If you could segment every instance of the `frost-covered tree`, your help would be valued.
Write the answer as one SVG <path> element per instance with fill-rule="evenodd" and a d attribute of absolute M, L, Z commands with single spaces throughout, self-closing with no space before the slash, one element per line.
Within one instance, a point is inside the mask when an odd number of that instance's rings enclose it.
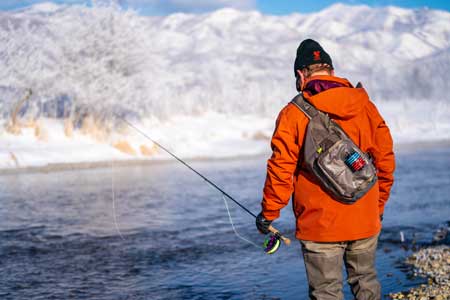
<path fill-rule="evenodd" d="M 50 32 L 46 26 L 40 22 L 32 19 L 28 19 L 23 21 L 13 19 L 1 24 L 0 29 L 0 59 L 2 63 L 0 70 L 0 85 L 4 88 L 8 88 L 10 93 L 3 94 L 2 100 L 4 113 L 11 110 L 27 89 L 31 89 L 35 95 L 39 95 L 40 99 L 43 100 L 54 97 L 55 93 L 58 89 L 56 82 L 59 75 L 59 67 L 55 62 L 55 53 L 51 48 L 54 43 Z M 28 106 L 37 110 L 38 103 L 32 103 Z M 15 90 L 15 94 L 10 92 Z"/>
<path fill-rule="evenodd" d="M 66 113 L 93 114 L 100 118 L 107 118 L 113 110 L 120 110 L 116 103 L 123 103 L 122 108 L 134 109 L 133 102 L 142 100 L 143 77 L 141 73 L 143 69 L 142 59 L 145 55 L 145 45 L 137 38 L 144 33 L 140 18 L 135 13 L 122 11 L 115 5 L 106 6 L 102 4 L 94 9 L 85 7 L 70 7 L 58 12 L 53 17 L 37 16 L 33 19 L 17 20 L 9 20 L 6 26 L 0 26 L 0 59 L 5 63 L 0 70 L 0 82 L 2 86 L 20 90 L 31 88 L 36 96 L 34 100 L 46 106 L 45 114 L 55 118 L 59 115 L 51 109 L 58 110 L 62 102 Z"/>
<path fill-rule="evenodd" d="M 81 109 L 90 113 L 100 113 L 104 115 L 106 111 L 112 111 L 117 103 L 123 103 L 125 107 L 134 100 L 138 101 L 140 87 L 142 80 L 138 75 L 141 71 L 141 60 L 145 53 L 145 49 L 136 37 L 141 28 L 139 22 L 139 18 L 133 12 L 122 12 L 115 7 L 110 6 L 94 9 L 81 9 L 77 15 L 67 10 L 67 15 L 63 17 L 67 23 L 57 31 L 58 22 L 52 22 L 50 25 L 55 33 L 55 37 L 59 42 L 60 50 L 58 60 L 61 74 L 60 83 L 71 96 L 77 109 Z"/>

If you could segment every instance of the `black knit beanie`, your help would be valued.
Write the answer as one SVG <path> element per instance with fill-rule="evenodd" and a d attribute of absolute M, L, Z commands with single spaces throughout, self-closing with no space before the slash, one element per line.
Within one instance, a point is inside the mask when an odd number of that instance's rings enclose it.
<path fill-rule="evenodd" d="M 319 43 L 311 39 L 307 39 L 302 41 L 297 49 L 297 53 L 294 65 L 294 72 L 296 77 L 297 75 L 296 70 L 300 70 L 310 65 L 315 64 L 324 63 L 329 65 L 333 68 L 331 57 L 329 55 L 320 45 Z"/>

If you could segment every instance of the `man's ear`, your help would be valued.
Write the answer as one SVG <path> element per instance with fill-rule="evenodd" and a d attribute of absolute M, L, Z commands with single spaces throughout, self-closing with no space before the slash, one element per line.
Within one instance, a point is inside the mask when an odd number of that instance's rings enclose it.
<path fill-rule="evenodd" d="M 301 92 L 301 79 L 297 74 L 296 78 L 296 82 L 295 85 L 296 83 L 296 88 L 297 92 Z"/>
<path fill-rule="evenodd" d="M 298 92 L 301 92 L 303 90 L 303 86 L 305 79 L 304 81 L 304 76 L 302 72 L 300 70 L 296 70 L 297 75 L 296 78 L 296 88 Z"/>
<path fill-rule="evenodd" d="M 335 76 L 335 73 L 333 68 L 330 73 L 331 76 Z"/>

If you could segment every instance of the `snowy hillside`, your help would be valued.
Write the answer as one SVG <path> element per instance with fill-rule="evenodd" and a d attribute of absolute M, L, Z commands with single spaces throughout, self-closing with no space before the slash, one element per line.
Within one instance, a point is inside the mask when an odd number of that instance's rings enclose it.
<path fill-rule="evenodd" d="M 206 14 L 175 14 L 165 17 L 144 17 L 112 7 L 63 6 L 48 3 L 13 12 L 0 12 L 0 168 L 39 165 L 52 163 L 163 157 L 162 153 L 116 118 L 117 114 L 125 117 L 180 155 L 186 157 L 230 156 L 266 152 L 275 117 L 280 108 L 295 95 L 293 65 L 296 48 L 302 39 L 310 37 L 320 41 L 333 58 L 337 74 L 354 82 L 361 81 L 385 117 L 398 143 L 450 139 L 450 98 L 449 94 L 450 54 L 450 13 L 428 9 L 412 10 L 393 7 L 374 8 L 359 6 L 334 5 L 318 13 L 304 15 L 270 16 L 259 13 L 224 9 Z M 23 102 L 28 89 L 32 89 L 32 95 Z"/>

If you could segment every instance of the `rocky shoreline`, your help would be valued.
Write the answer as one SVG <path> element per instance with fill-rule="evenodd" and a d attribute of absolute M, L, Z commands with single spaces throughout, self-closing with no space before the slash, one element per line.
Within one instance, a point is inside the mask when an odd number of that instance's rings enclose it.
<path fill-rule="evenodd" d="M 414 253 L 406 259 L 405 263 L 412 266 L 412 275 L 428 278 L 428 283 L 409 289 L 411 290 L 388 294 L 390 299 L 426 300 L 450 300 L 450 246 L 445 245 L 441 245 L 422 249 Z"/>

